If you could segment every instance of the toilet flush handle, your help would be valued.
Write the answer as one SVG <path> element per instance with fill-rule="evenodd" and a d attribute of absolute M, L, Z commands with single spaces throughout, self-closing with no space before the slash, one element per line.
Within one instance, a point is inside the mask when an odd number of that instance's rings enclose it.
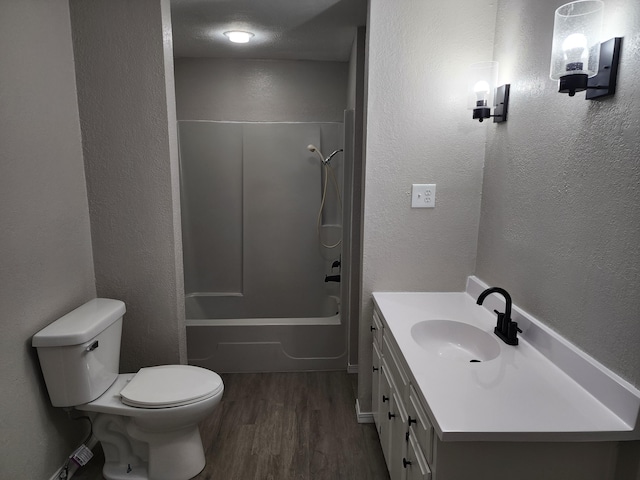
<path fill-rule="evenodd" d="M 98 340 L 96 340 L 87 347 L 85 351 L 88 352 L 90 352 L 98 348 L 99 344 Z"/>

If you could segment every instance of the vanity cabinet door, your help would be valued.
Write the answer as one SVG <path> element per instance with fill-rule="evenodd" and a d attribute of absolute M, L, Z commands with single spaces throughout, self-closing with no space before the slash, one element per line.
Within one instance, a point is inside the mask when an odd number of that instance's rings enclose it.
<path fill-rule="evenodd" d="M 380 400 L 378 432 L 387 467 L 389 468 L 390 463 L 391 433 L 391 421 L 390 423 L 391 407 L 392 383 L 389 374 L 389 369 L 383 357 L 381 364 L 381 370 L 379 390 L 379 396 Z"/>
<path fill-rule="evenodd" d="M 380 414 L 382 401 L 380 394 L 381 370 L 382 361 L 381 360 L 381 355 L 379 350 L 375 343 L 373 344 L 372 367 L 372 414 L 377 428 L 380 424 Z"/>
<path fill-rule="evenodd" d="M 376 311 L 374 311 L 372 319 L 371 332 L 372 330 L 374 344 L 382 351 L 383 327 L 384 329 L 382 322 L 379 317 Z"/>
<path fill-rule="evenodd" d="M 403 459 L 403 466 L 405 473 L 405 480 L 432 480 L 432 474 L 428 464 L 425 459 L 415 438 L 410 436 L 407 445 L 407 450 L 406 455 Z"/>
<path fill-rule="evenodd" d="M 408 410 L 408 417 L 410 436 L 415 438 L 427 461 L 431 465 L 433 465 L 433 446 L 434 430 L 412 384 L 409 388 L 409 396 L 407 408 Z"/>
<path fill-rule="evenodd" d="M 390 448 L 390 460 L 388 466 L 391 480 L 400 480 L 404 479 L 405 471 L 403 460 L 407 454 L 407 439 L 406 435 L 407 429 L 407 413 L 401 397 L 396 390 L 392 387 L 393 390 L 392 395 L 390 413 L 389 418 L 391 431 Z"/>
<path fill-rule="evenodd" d="M 385 335 L 383 338 L 382 354 L 389 366 L 390 370 L 390 376 L 400 395 L 403 399 L 407 398 L 409 386 L 409 378 L 399 359 L 400 358 L 396 351 L 395 346 L 389 335 Z"/>

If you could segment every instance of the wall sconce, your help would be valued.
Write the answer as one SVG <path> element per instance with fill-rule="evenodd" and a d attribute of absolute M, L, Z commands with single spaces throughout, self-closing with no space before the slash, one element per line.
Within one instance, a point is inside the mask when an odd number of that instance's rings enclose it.
<path fill-rule="evenodd" d="M 508 84 L 496 88 L 498 73 L 498 62 L 480 62 L 471 65 L 469 69 L 468 98 L 469 109 L 473 110 L 473 119 L 477 119 L 482 123 L 484 119 L 493 118 L 494 123 L 501 123 L 506 121 L 508 105 L 510 85 Z M 494 115 L 491 114 L 491 106 L 495 106 Z"/>
<path fill-rule="evenodd" d="M 615 91 L 621 41 L 619 37 L 600 43 L 604 4 L 601 0 L 578 0 L 559 7 L 555 12 L 550 74 L 551 79 L 559 81 L 559 92 L 574 96 L 576 92 L 587 90 L 586 99 L 592 99 L 614 94 Z"/>

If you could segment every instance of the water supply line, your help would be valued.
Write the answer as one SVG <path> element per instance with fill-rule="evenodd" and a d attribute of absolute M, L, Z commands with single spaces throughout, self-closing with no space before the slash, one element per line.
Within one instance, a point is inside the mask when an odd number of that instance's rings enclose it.
<path fill-rule="evenodd" d="M 323 247 L 331 249 L 338 247 L 342 242 L 342 237 L 335 244 L 325 244 L 322 240 L 320 233 L 322 214 L 325 205 L 328 181 L 329 176 L 331 176 L 335 189 L 340 211 L 342 211 L 342 201 L 336 177 L 330 165 L 330 160 L 338 153 L 343 151 L 343 149 L 338 149 L 331 153 L 326 159 L 315 145 L 311 144 L 306 147 L 311 152 L 316 153 L 320 159 L 321 163 L 324 168 L 324 180 L 322 188 L 322 193 L 321 204 L 318 212 L 317 223 L 317 233 L 319 242 Z"/>

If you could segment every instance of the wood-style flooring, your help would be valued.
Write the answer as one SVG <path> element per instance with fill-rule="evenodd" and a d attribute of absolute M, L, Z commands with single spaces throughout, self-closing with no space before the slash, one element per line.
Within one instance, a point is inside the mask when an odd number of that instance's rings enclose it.
<path fill-rule="evenodd" d="M 358 424 L 355 415 L 355 376 L 342 372 L 298 372 L 290 373 L 221 374 L 226 388 L 221 403 L 213 414 L 200 424 L 200 428 L 207 461 L 206 467 L 195 479 L 204 480 L 388 480 L 388 475 L 374 424 Z M 99 456 L 74 476 L 76 480 L 102 480 L 100 470 L 103 460 Z"/>

